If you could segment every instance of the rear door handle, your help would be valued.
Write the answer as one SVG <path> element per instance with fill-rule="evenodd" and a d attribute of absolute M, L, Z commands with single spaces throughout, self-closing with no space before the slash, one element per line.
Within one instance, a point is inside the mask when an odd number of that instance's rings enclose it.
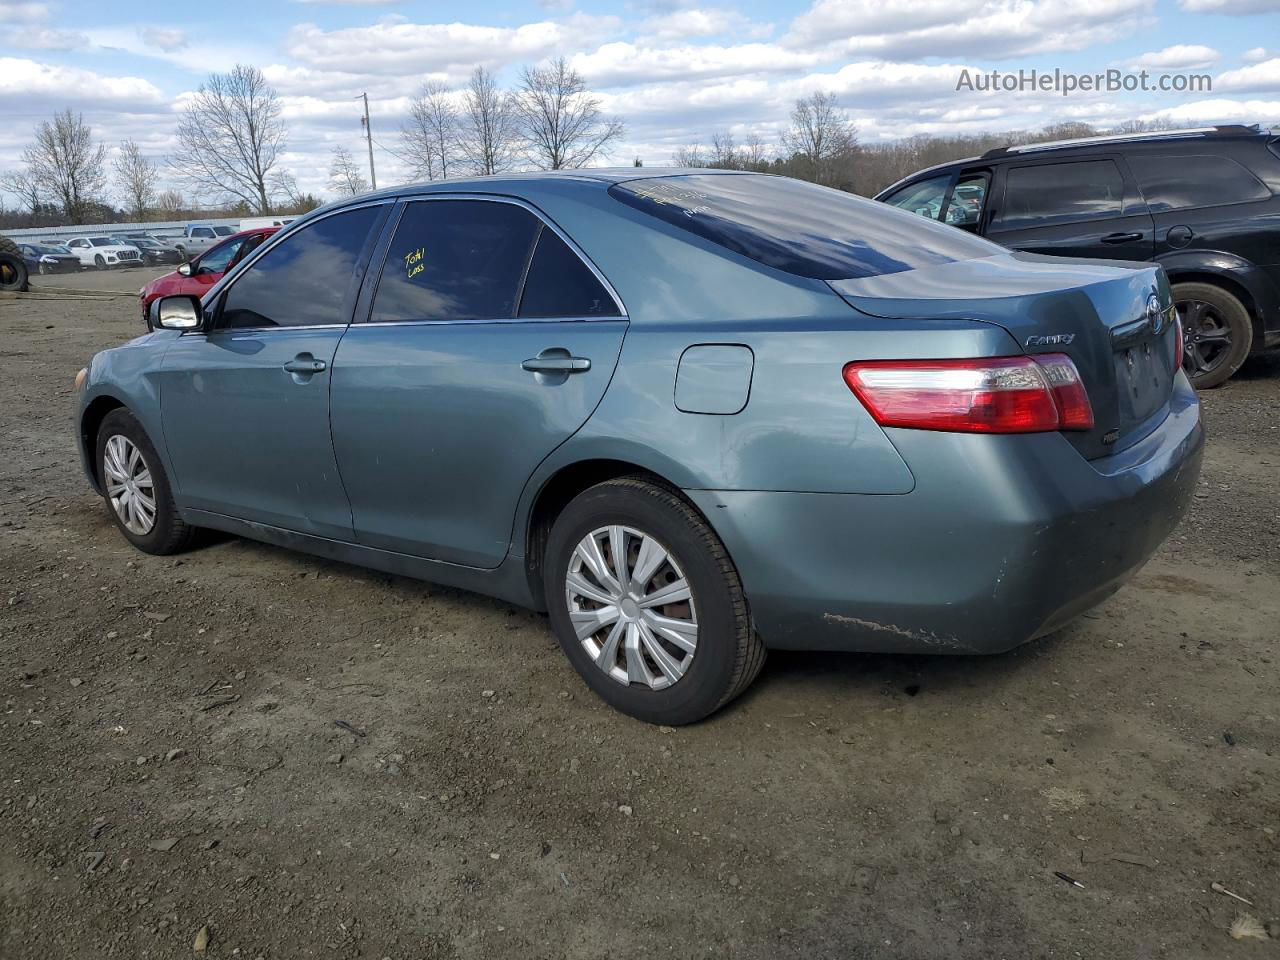
<path fill-rule="evenodd" d="M 576 373 L 591 370 L 591 361 L 587 358 L 568 356 L 553 355 L 533 357 L 522 362 L 522 370 L 538 373 Z"/>
<path fill-rule="evenodd" d="M 316 359 L 307 354 L 300 354 L 283 365 L 283 369 L 288 372 L 298 374 L 313 374 L 325 371 L 327 364 L 322 360 Z"/>
<path fill-rule="evenodd" d="M 1128 233 L 1114 233 L 1106 235 L 1101 238 L 1101 243 L 1111 244 L 1115 244 L 1138 241 L 1143 238 L 1142 232 L 1130 232 Z"/>

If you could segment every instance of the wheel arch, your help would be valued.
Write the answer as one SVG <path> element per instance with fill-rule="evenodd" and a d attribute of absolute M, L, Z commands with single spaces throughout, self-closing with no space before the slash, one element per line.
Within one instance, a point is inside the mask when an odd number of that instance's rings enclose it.
<path fill-rule="evenodd" d="M 1192 263 L 1184 266 L 1164 264 L 1171 286 L 1183 283 L 1199 282 L 1218 287 L 1240 300 L 1249 314 L 1252 330 L 1251 353 L 1261 348 L 1264 340 L 1264 319 L 1258 297 L 1250 286 L 1228 269 L 1216 269 L 1212 266 L 1201 263 Z"/>
<path fill-rule="evenodd" d="M 530 594 L 537 609 L 545 610 L 546 604 L 543 588 L 543 559 L 548 538 L 557 517 L 572 500 L 587 489 L 603 482 L 625 476 L 634 476 L 663 487 L 679 497 L 714 530 L 710 520 L 696 504 L 686 496 L 676 483 L 651 468 L 628 460 L 605 458 L 583 459 L 563 465 L 548 477 L 537 490 L 529 509 L 524 538 L 526 571 Z"/>
<path fill-rule="evenodd" d="M 80 416 L 79 439 L 90 481 L 97 492 L 102 494 L 102 483 L 96 456 L 97 436 L 102 423 L 106 416 L 115 409 L 127 408 L 126 404 L 118 398 L 109 394 L 100 394 L 86 405 Z"/>

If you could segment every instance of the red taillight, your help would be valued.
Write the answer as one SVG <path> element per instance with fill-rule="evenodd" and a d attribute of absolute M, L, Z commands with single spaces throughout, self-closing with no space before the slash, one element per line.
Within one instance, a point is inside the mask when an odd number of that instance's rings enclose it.
<path fill-rule="evenodd" d="M 1063 353 L 1035 356 L 915 361 L 861 361 L 848 363 L 843 369 L 844 380 L 880 425 L 955 432 L 1017 433 L 1091 429 L 1094 423 L 1090 404 L 1075 364 Z"/>

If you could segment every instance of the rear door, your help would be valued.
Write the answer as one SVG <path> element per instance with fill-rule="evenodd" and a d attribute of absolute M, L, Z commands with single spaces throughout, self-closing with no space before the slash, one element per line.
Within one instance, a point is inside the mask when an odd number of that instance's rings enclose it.
<path fill-rule="evenodd" d="M 985 236 L 1009 248 L 1048 255 L 1141 261 L 1150 260 L 1154 253 L 1154 223 L 1138 191 L 1115 156 L 1067 161 L 1015 162 L 1003 165 Z"/>
<path fill-rule="evenodd" d="M 333 372 L 331 421 L 338 462 L 350 500 L 357 540 L 370 546 L 482 568 L 498 567 L 508 551 L 518 497 L 537 465 L 584 423 L 601 399 L 614 369 L 627 324 L 620 305 L 608 286 L 581 254 L 528 206 L 511 199 L 444 196 L 407 201 L 383 259 L 383 270 L 365 322 L 353 324 L 338 349 Z"/>

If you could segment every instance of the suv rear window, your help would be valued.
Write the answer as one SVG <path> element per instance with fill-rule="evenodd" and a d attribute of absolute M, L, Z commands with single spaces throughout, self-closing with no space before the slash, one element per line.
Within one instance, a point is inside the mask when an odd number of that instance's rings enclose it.
<path fill-rule="evenodd" d="M 609 192 L 620 201 L 756 261 L 795 275 L 825 280 L 865 278 L 944 263 L 993 256 L 1002 250 L 995 244 L 901 210 L 835 190 L 787 178 L 753 174 L 696 174 L 628 181 L 611 186 Z"/>
<path fill-rule="evenodd" d="M 1272 196 L 1267 187 L 1245 167 L 1234 160 L 1224 156 L 1152 156 L 1130 155 L 1128 161 L 1150 210 L 1155 212 L 1187 208 L 1263 200 Z"/>

